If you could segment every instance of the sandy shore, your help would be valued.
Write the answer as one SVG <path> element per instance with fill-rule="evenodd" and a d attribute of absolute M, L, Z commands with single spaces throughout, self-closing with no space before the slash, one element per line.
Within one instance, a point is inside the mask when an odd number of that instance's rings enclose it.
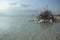
<path fill-rule="evenodd" d="M 54 16 L 54 18 L 58 19 L 59 20 L 60 20 L 60 16 Z"/>

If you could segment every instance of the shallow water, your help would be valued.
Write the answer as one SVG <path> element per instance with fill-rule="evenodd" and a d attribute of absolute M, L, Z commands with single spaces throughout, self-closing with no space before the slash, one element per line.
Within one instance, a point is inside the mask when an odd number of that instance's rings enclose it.
<path fill-rule="evenodd" d="M 0 17 L 0 40 L 60 40 L 60 23 L 53 23 L 47 24 L 39 23 L 29 22 L 26 20 L 31 19 L 33 18 L 31 17 Z"/>

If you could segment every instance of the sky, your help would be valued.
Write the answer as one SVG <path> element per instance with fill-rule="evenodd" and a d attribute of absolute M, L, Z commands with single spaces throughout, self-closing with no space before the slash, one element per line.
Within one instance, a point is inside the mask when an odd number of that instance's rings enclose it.
<path fill-rule="evenodd" d="M 34 14 L 32 15 L 37 14 L 41 13 L 39 12 L 41 11 L 48 7 L 50 11 L 51 9 L 56 15 L 58 13 L 59 15 L 60 11 L 60 0 L 0 0 L 0 15 L 29 15 Z"/>

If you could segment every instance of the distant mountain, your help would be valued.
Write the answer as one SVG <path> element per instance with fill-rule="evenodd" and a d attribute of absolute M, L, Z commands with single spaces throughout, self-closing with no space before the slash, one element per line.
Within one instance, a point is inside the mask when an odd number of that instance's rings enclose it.
<path fill-rule="evenodd" d="M 60 18 L 60 14 L 56 14 L 56 15 L 53 16 L 59 16 Z"/>

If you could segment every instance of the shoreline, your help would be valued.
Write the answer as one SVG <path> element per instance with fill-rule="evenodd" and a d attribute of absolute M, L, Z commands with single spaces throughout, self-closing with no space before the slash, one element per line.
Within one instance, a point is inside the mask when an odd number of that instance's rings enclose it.
<path fill-rule="evenodd" d="M 59 20 L 60 20 L 60 16 L 56 15 L 52 17 L 54 17 L 55 18 Z"/>

